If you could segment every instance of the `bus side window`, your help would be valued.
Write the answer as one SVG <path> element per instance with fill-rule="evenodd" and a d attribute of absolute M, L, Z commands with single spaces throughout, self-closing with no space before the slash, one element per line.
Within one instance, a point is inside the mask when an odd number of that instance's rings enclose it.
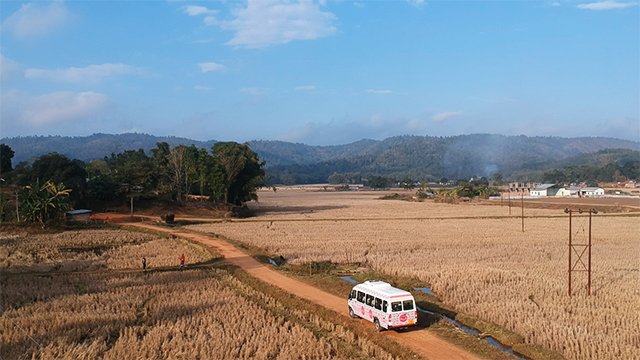
<path fill-rule="evenodd" d="M 356 290 L 352 290 L 349 295 L 349 299 L 353 299 L 356 298 L 357 291 Z"/>
<path fill-rule="evenodd" d="M 413 300 L 406 300 L 403 302 L 403 306 L 405 311 L 409 310 L 413 310 L 414 309 Z"/>
<path fill-rule="evenodd" d="M 374 307 L 378 310 L 381 310 L 382 308 L 382 300 L 376 297 L 375 299 L 375 303 Z"/>
<path fill-rule="evenodd" d="M 392 302 L 391 305 L 392 311 L 395 312 L 402 311 L 402 304 L 399 300 L 398 302 Z"/>
<path fill-rule="evenodd" d="M 383 302 L 382 307 L 382 311 L 385 313 L 387 313 L 388 303 L 386 300 L 384 301 Z"/>
<path fill-rule="evenodd" d="M 373 298 L 375 298 L 371 295 L 367 294 L 366 297 L 366 304 L 369 306 L 373 306 Z"/>
<path fill-rule="evenodd" d="M 363 303 L 364 303 L 365 294 L 363 292 L 359 291 L 357 293 L 357 301 Z"/>

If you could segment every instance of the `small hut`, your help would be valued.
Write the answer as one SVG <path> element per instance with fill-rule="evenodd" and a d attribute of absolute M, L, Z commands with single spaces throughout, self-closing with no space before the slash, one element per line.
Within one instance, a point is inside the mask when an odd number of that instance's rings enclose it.
<path fill-rule="evenodd" d="M 67 211 L 65 213 L 65 220 L 71 222 L 79 222 L 88 223 L 90 220 L 90 215 L 92 214 L 92 210 L 84 209 L 79 209 L 75 210 Z"/>

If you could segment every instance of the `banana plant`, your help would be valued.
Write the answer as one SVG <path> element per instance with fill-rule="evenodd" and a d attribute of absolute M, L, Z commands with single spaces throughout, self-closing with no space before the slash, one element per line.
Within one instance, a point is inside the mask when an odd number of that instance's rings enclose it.
<path fill-rule="evenodd" d="M 69 208 L 69 196 L 72 190 L 66 188 L 63 183 L 56 184 L 50 180 L 41 185 L 38 179 L 35 182 L 23 188 L 19 197 L 21 205 L 20 208 L 26 222 L 38 222 L 44 229 L 49 222 L 60 220 L 65 211 Z"/>

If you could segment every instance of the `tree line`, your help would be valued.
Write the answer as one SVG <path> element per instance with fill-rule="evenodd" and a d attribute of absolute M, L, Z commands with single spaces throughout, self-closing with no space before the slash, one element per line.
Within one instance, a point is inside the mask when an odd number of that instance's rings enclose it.
<path fill-rule="evenodd" d="M 167 142 L 158 142 L 148 155 L 144 150 L 128 150 L 86 163 L 57 153 L 52 153 L 38 157 L 32 162 L 22 162 L 13 167 L 11 160 L 15 153 L 9 146 L 0 143 L 0 175 L 3 189 L 0 199 L 0 209 L 3 221 L 10 217 L 7 205 L 13 198 L 18 197 L 18 211 L 14 217 L 45 223 L 61 217 L 65 210 L 71 207 L 85 207 L 91 205 L 120 204 L 134 197 L 166 202 L 176 205 L 183 205 L 189 195 L 198 195 L 221 207 L 243 204 L 248 201 L 257 199 L 256 191 L 263 183 L 265 175 L 264 163 L 248 145 L 231 142 L 218 142 L 209 150 L 181 144 L 172 148 Z M 35 216 L 28 216 L 28 209 L 35 207 L 40 209 L 30 211 Z M 10 185 L 16 191 L 7 191 Z"/>

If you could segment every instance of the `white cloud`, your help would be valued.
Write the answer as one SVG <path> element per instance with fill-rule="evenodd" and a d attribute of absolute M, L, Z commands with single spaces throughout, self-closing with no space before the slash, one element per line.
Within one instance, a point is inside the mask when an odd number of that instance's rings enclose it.
<path fill-rule="evenodd" d="M 199 91 L 210 91 L 211 89 L 212 88 L 207 86 L 201 85 L 195 85 L 194 88 L 194 90 Z"/>
<path fill-rule="evenodd" d="M 22 68 L 19 64 L 12 60 L 6 57 L 0 52 L 0 81 L 3 82 L 10 80 L 10 79 L 20 75 L 22 72 Z"/>
<path fill-rule="evenodd" d="M 626 8 L 637 5 L 633 3 L 620 2 L 613 0 L 606 0 L 608 1 L 603 1 L 590 3 L 580 4 L 576 6 L 581 9 L 594 10 L 609 10 Z"/>
<path fill-rule="evenodd" d="M 316 86 L 312 85 L 302 85 L 295 87 L 296 92 L 297 91 L 314 91 L 316 88 Z"/>
<path fill-rule="evenodd" d="M 203 23 L 207 26 L 211 26 L 218 25 L 219 23 L 219 22 L 215 16 L 207 16 L 203 19 Z"/>
<path fill-rule="evenodd" d="M 206 7 L 202 6 L 188 5 L 190 6 L 185 6 L 183 9 L 184 13 L 190 16 L 209 15 L 214 15 L 218 12 L 215 10 L 209 9 Z"/>
<path fill-rule="evenodd" d="M 74 67 L 63 69 L 41 69 L 33 68 L 24 70 L 26 79 L 40 79 L 52 81 L 71 83 L 94 83 L 99 82 L 107 78 L 117 76 L 134 74 L 135 75 L 144 74 L 143 70 L 129 65 L 117 63 L 114 64 L 109 63 L 97 65 L 90 65 L 82 68 Z"/>
<path fill-rule="evenodd" d="M 204 63 L 199 63 L 198 66 L 200 69 L 202 73 L 221 71 L 225 69 L 225 66 L 214 62 L 206 62 Z"/>
<path fill-rule="evenodd" d="M 367 89 L 366 92 L 372 94 L 385 95 L 394 93 L 393 92 L 393 91 L 386 89 Z"/>
<path fill-rule="evenodd" d="M 203 23 L 207 26 L 219 25 L 219 23 L 216 17 L 218 11 L 203 6 L 190 5 L 182 8 L 184 13 L 190 16 L 204 16 Z"/>
<path fill-rule="evenodd" d="M 26 125 L 33 128 L 40 128 L 65 122 L 83 120 L 98 114 L 106 107 L 108 100 L 106 96 L 102 94 L 90 91 L 84 92 L 55 92 L 39 96 L 35 96 L 15 91 L 10 91 L 3 94 L 1 98 L 3 118 L 10 119 L 9 123 L 15 123 L 15 126 Z"/>
<path fill-rule="evenodd" d="M 59 1 L 55 1 L 47 5 L 36 3 L 28 3 L 21 6 L 19 10 L 7 17 L 2 24 L 2 31 L 9 31 L 19 38 L 30 38 L 48 34 L 52 31 L 63 26 L 70 21 L 72 17 L 71 13 L 67 10 L 63 2 Z"/>
<path fill-rule="evenodd" d="M 284 44 L 296 40 L 311 40 L 329 36 L 335 33 L 336 29 L 333 24 L 337 17 L 333 13 L 321 11 L 319 4 L 309 0 L 303 0 L 294 2 L 288 1 L 275 1 L 249 0 L 246 8 L 236 9 L 234 19 L 220 24 L 221 27 L 235 32 L 234 36 L 227 44 L 247 48 L 262 48 L 278 44 Z"/>
<path fill-rule="evenodd" d="M 458 117 L 463 113 L 461 112 L 443 112 L 435 114 L 431 117 L 432 120 L 437 121 L 443 121 L 452 119 Z"/>

